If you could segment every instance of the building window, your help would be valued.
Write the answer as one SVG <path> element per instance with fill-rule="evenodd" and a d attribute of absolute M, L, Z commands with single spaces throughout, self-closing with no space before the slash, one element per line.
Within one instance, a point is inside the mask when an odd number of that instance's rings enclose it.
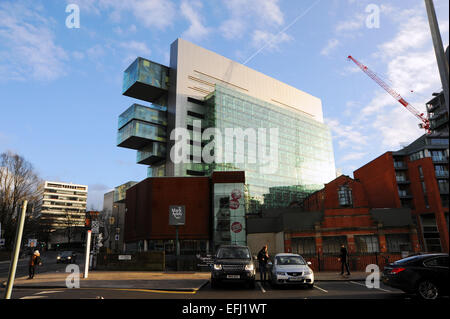
<path fill-rule="evenodd" d="M 323 253 L 326 254 L 339 254 L 340 252 L 341 246 L 342 244 L 346 245 L 347 241 L 346 236 L 326 236 L 324 237 L 323 238 Z"/>
<path fill-rule="evenodd" d="M 352 198 L 352 191 L 348 185 L 342 185 L 344 186 L 340 186 L 338 191 L 339 205 L 342 206 L 351 206 L 353 205 Z"/>
<path fill-rule="evenodd" d="M 387 251 L 393 253 L 399 253 L 403 251 L 411 251 L 411 245 L 409 237 L 409 234 L 387 234 L 386 237 Z"/>
<path fill-rule="evenodd" d="M 423 171 L 422 166 L 418 166 L 419 174 L 420 178 L 423 179 L 424 175 L 423 176 Z"/>
<path fill-rule="evenodd" d="M 438 180 L 439 191 L 442 193 L 448 193 L 449 191 L 449 185 L 448 180 L 442 179 L 444 180 Z"/>
<path fill-rule="evenodd" d="M 367 235 L 363 236 L 355 236 L 355 240 L 357 251 L 360 253 L 372 253 L 379 252 L 379 246 L 378 237 L 374 235 Z"/>
<path fill-rule="evenodd" d="M 293 241 L 292 245 L 293 253 L 297 253 L 301 255 L 315 255 L 316 253 L 316 249 L 315 238 L 313 237 L 306 237 L 304 238 L 295 238 L 291 241 Z"/>
<path fill-rule="evenodd" d="M 423 239 L 424 237 L 425 248 L 427 252 L 441 252 L 441 247 L 440 236 L 438 228 L 436 223 L 435 214 L 424 214 L 420 215 L 422 227 Z"/>
<path fill-rule="evenodd" d="M 435 165 L 435 174 L 437 178 L 443 178 L 441 177 L 448 178 L 449 176 L 448 167 L 443 165 Z"/>
<path fill-rule="evenodd" d="M 431 151 L 431 156 L 433 161 L 446 161 L 446 159 L 445 152 L 440 150 L 435 150 Z"/>

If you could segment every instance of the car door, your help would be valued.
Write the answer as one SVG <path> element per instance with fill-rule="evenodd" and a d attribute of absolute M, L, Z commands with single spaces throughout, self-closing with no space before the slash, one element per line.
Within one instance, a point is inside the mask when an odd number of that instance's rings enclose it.
<path fill-rule="evenodd" d="M 437 284 L 441 286 L 440 287 L 444 291 L 448 292 L 448 285 L 449 275 L 448 256 L 440 256 L 433 258 L 429 259 L 424 262 L 424 266 L 429 270 L 428 274 L 429 273 Z"/>

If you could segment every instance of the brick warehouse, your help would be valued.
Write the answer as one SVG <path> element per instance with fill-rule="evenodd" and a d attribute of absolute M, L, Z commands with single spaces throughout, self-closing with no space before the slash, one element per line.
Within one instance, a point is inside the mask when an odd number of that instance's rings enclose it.
<path fill-rule="evenodd" d="M 406 255 L 420 251 L 420 247 L 416 229 L 411 216 L 411 210 L 407 208 L 397 208 L 375 209 L 370 206 L 362 183 L 347 176 L 341 176 L 325 185 L 324 189 L 316 192 L 307 198 L 300 207 L 293 207 L 280 210 L 264 210 L 259 218 L 249 218 L 247 222 L 248 230 L 248 240 L 250 246 L 258 247 L 266 241 L 272 247 L 272 254 L 281 249 L 287 252 L 299 253 L 312 262 L 315 270 L 340 270 L 340 265 L 337 258 L 341 244 L 346 244 L 350 255 L 350 265 L 353 270 L 364 270 L 368 264 L 378 264 L 381 268 L 387 263 L 401 258 Z M 284 242 L 269 240 L 271 233 L 283 238 Z"/>
<path fill-rule="evenodd" d="M 173 205 L 181 205 L 185 207 L 185 224 L 179 227 L 179 235 L 181 255 L 194 255 L 200 253 L 204 254 L 213 250 L 215 246 L 225 243 L 227 244 L 245 242 L 246 231 L 244 201 L 243 195 L 238 198 L 238 202 L 233 205 L 229 204 L 237 192 L 243 193 L 245 177 L 244 172 L 214 172 L 211 177 L 162 177 L 148 178 L 126 190 L 126 206 L 124 239 L 127 251 L 165 251 L 167 255 L 173 255 L 175 251 L 175 226 L 169 225 L 169 207 Z"/>

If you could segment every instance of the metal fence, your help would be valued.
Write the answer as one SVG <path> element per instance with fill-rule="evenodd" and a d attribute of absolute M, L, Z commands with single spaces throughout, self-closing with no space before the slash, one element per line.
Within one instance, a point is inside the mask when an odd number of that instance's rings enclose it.
<path fill-rule="evenodd" d="M 401 254 L 385 253 L 356 253 L 354 254 L 349 254 L 347 259 L 350 271 L 365 271 L 367 266 L 373 264 L 377 265 L 382 271 L 386 265 L 402 258 Z M 311 268 L 315 271 L 341 271 L 341 262 L 339 259 L 339 254 L 316 254 L 312 255 L 302 255 L 305 260 L 312 262 Z"/>

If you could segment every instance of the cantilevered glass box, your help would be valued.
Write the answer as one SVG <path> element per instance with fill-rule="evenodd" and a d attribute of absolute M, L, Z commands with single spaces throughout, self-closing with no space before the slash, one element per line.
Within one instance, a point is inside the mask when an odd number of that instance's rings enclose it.
<path fill-rule="evenodd" d="M 169 68 L 160 64 L 139 57 L 128 67 L 124 73 L 123 86 L 123 95 L 150 102 L 154 102 L 161 98 L 163 95 L 167 94 L 169 78 Z"/>

